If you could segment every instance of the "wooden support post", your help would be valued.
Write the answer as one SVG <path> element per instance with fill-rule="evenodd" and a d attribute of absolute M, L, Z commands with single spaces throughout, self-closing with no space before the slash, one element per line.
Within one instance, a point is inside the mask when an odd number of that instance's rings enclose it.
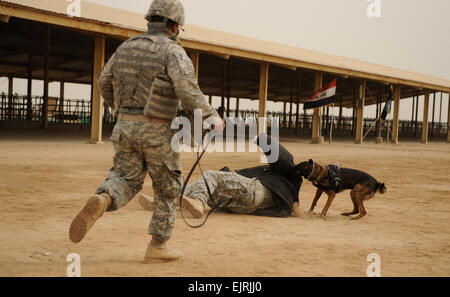
<path fill-rule="evenodd" d="M 231 62 L 228 58 L 228 60 L 226 60 L 227 68 L 227 85 L 226 89 L 227 93 L 227 108 L 226 113 L 227 117 L 230 117 L 230 109 L 231 91 Z"/>
<path fill-rule="evenodd" d="M 441 91 L 440 96 L 440 101 L 439 116 L 439 127 L 441 127 L 442 119 L 442 106 L 443 100 L 442 96 L 443 98 L 443 94 Z"/>
<path fill-rule="evenodd" d="M 286 126 L 287 116 L 287 102 L 283 102 L 283 128 L 287 127 Z"/>
<path fill-rule="evenodd" d="M 10 120 L 12 119 L 13 111 L 13 90 L 14 86 L 13 81 L 14 83 L 14 78 L 11 76 L 9 76 L 8 79 L 8 120 Z"/>
<path fill-rule="evenodd" d="M 212 95 L 209 95 L 209 103 L 212 107 Z"/>
<path fill-rule="evenodd" d="M 47 24 L 46 45 L 45 49 L 44 66 L 44 92 L 43 96 L 42 115 L 42 121 L 41 128 L 43 129 L 47 129 L 48 127 L 48 108 L 49 86 L 49 68 L 50 46 L 50 26 L 51 25 Z"/>
<path fill-rule="evenodd" d="M 417 89 L 416 92 L 416 104 L 415 109 L 416 107 L 415 114 L 415 121 L 414 136 L 417 136 L 418 128 L 418 114 L 419 98 L 419 93 Z"/>
<path fill-rule="evenodd" d="M 200 53 L 198 52 L 191 52 L 190 55 L 195 71 L 195 76 L 198 82 L 199 76 L 199 59 Z"/>
<path fill-rule="evenodd" d="M 448 93 L 448 110 L 447 127 L 447 143 L 450 143 L 450 93 Z"/>
<path fill-rule="evenodd" d="M 240 98 L 236 98 L 236 110 L 235 114 L 236 112 L 236 117 L 239 117 L 240 107 Z"/>
<path fill-rule="evenodd" d="M 392 140 L 394 144 L 398 144 L 399 142 L 399 114 L 400 104 L 401 90 L 401 86 L 399 85 L 395 85 L 394 88 L 393 101 L 394 99 L 394 106 L 393 125 L 392 136 Z"/>
<path fill-rule="evenodd" d="M 61 123 L 65 122 L 64 121 L 64 105 L 65 89 L 65 85 L 64 81 L 61 81 L 60 84 L 60 92 L 59 109 L 59 114 Z"/>
<path fill-rule="evenodd" d="M 355 81 L 353 83 L 353 90 L 352 109 L 352 136 L 355 136 L 356 134 L 356 114 L 357 96 L 357 85 Z"/>
<path fill-rule="evenodd" d="M 291 97 L 289 112 L 289 121 L 288 128 L 291 129 L 293 125 L 293 102 Z"/>
<path fill-rule="evenodd" d="M 423 114 L 422 133 L 422 143 L 424 143 L 424 144 L 428 143 L 428 128 L 429 108 L 429 93 L 428 89 L 425 93 L 424 104 Z"/>
<path fill-rule="evenodd" d="M 268 86 L 269 64 L 265 63 L 260 65 L 260 75 L 259 98 L 259 107 L 258 134 L 260 134 L 264 132 L 267 132 L 267 125 L 266 121 L 267 107 Z"/>
<path fill-rule="evenodd" d="M 412 99 L 412 113 L 410 126 L 411 134 L 415 133 L 414 132 L 414 119 L 415 103 L 415 96 L 413 96 Z"/>
<path fill-rule="evenodd" d="M 433 137 L 435 118 L 435 110 L 436 92 L 434 92 L 433 95 L 433 100 L 432 111 L 432 115 L 431 132 L 431 137 Z"/>
<path fill-rule="evenodd" d="M 342 94 L 340 94 L 339 97 L 339 111 L 338 128 L 339 134 L 341 137 L 342 133 L 342 119 L 343 111 L 342 98 Z"/>
<path fill-rule="evenodd" d="M 321 136 L 321 127 L 320 120 L 321 114 L 321 108 L 315 108 L 314 111 L 313 115 L 312 132 L 312 143 L 318 144 L 319 143 L 323 143 L 323 139 Z M 315 85 L 314 90 L 315 92 L 319 91 L 322 87 L 323 81 L 323 74 L 320 72 L 316 72 L 315 75 Z"/>
<path fill-rule="evenodd" d="M 382 88 L 383 87 L 379 86 L 377 92 L 377 104 L 378 108 L 377 118 L 379 119 L 377 123 L 377 138 L 376 143 L 381 144 L 383 141 L 383 139 L 381 135 L 381 124 L 382 120 L 380 116 L 381 116 L 382 112 Z"/>
<path fill-rule="evenodd" d="M 221 98 L 221 105 L 219 109 L 219 116 L 222 118 L 224 118 L 225 112 L 225 99 L 226 81 L 227 62 L 227 60 L 224 60 L 224 62 L 222 74 L 222 79 Z"/>
<path fill-rule="evenodd" d="M 102 143 L 102 125 L 103 103 L 103 98 L 101 97 L 100 90 L 98 84 L 98 79 L 105 62 L 105 36 L 94 36 L 94 52 L 93 69 L 92 96 L 92 104 L 91 139 L 90 143 L 97 144 Z"/>
<path fill-rule="evenodd" d="M 364 108 L 365 102 L 366 84 L 366 80 L 362 80 L 360 83 L 359 90 L 359 95 L 356 106 L 356 114 L 357 118 L 356 129 L 356 136 L 355 143 L 360 144 L 364 143 L 363 142 L 364 126 Z"/>
<path fill-rule="evenodd" d="M 296 96 L 296 121 L 295 128 L 296 134 L 299 134 L 300 116 L 300 108 L 299 110 L 300 102 L 300 97 L 301 79 L 301 73 L 300 69 L 297 69 L 296 71 L 297 75 L 296 86 L 297 91 Z"/>
<path fill-rule="evenodd" d="M 291 73 L 290 90 L 290 106 L 289 123 L 289 127 L 290 129 L 294 127 L 293 116 L 293 111 L 294 93 L 294 85 L 295 77 L 294 79 L 295 73 L 293 70 Z"/>
<path fill-rule="evenodd" d="M 26 121 L 30 122 L 31 121 L 32 121 L 32 70 L 33 65 L 32 62 L 32 26 L 30 22 L 28 25 L 28 67 L 27 88 L 27 104 Z"/>

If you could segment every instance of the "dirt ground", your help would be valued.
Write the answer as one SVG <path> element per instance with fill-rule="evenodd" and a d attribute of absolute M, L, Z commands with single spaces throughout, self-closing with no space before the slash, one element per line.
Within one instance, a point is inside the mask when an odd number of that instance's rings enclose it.
<path fill-rule="evenodd" d="M 97 223 L 82 243 L 75 245 L 68 239 L 68 231 L 71 221 L 90 195 L 103 180 L 112 163 L 113 148 L 109 140 L 102 145 L 87 145 L 87 135 L 78 131 L 55 133 L 36 131 L 26 132 L 0 130 L 0 276 L 66 276 L 67 254 L 78 253 L 81 257 L 81 276 L 361 276 L 365 276 L 368 265 L 367 257 L 371 252 L 380 254 L 382 276 L 450 276 L 450 145 L 442 142 L 425 145 L 405 140 L 398 145 L 352 144 L 350 139 L 340 140 L 333 144 L 311 145 L 307 139 L 281 138 L 282 142 L 299 163 L 310 158 L 327 163 L 333 163 L 366 171 L 387 185 L 387 194 L 377 196 L 365 204 L 369 215 L 358 221 L 353 221 L 339 214 L 353 209 L 348 191 L 338 195 L 331 207 L 326 220 L 307 214 L 316 188 L 305 181 L 300 193 L 300 205 L 305 217 L 274 218 L 215 213 L 202 229 L 190 229 L 178 218 L 171 244 L 184 252 L 184 259 L 169 263 L 142 264 L 145 249 L 150 239 L 147 230 L 152 213 L 141 209 L 137 199 L 118 212 L 105 214 Z M 204 169 L 219 169 L 223 164 L 235 169 L 259 165 L 260 153 L 216 153 L 206 155 L 202 165 Z M 194 162 L 194 153 L 183 153 L 182 158 L 185 175 Z M 142 193 L 152 195 L 151 181 L 148 177 Z M 323 196 L 315 211 L 320 212 L 326 200 Z M 200 177 L 198 171 L 193 179 Z"/>

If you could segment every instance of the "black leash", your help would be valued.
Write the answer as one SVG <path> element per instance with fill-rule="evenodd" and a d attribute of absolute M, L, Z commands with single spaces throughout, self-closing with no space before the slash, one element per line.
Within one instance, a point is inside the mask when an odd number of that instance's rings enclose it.
<path fill-rule="evenodd" d="M 192 228 L 199 228 L 203 226 L 207 221 L 209 217 L 218 207 L 223 207 L 232 201 L 228 199 L 222 202 L 221 201 L 215 202 L 208 183 L 204 175 L 204 173 L 201 167 L 200 162 L 213 138 L 215 132 L 208 128 L 203 135 L 203 141 L 205 138 L 205 136 L 210 136 L 201 154 L 199 154 L 202 143 L 199 144 L 197 152 L 197 159 L 189 173 L 185 181 L 181 192 L 180 199 L 180 208 L 181 216 L 186 225 Z M 184 216 L 183 211 L 182 202 L 185 190 L 191 177 L 197 166 L 199 167 L 203 180 L 207 189 L 208 194 L 211 200 L 215 205 L 211 208 L 203 222 L 199 225 L 192 225 L 188 222 Z"/>

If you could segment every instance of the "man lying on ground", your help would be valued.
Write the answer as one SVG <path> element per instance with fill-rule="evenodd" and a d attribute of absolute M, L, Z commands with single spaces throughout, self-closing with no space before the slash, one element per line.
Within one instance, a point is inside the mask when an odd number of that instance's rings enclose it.
<path fill-rule="evenodd" d="M 193 218 L 202 218 L 206 205 L 213 207 L 216 203 L 228 200 L 230 202 L 218 210 L 241 214 L 251 214 L 260 216 L 281 217 L 289 217 L 293 212 L 295 216 L 300 216 L 298 207 L 299 201 L 299 193 L 302 182 L 302 175 L 294 163 L 292 155 L 275 139 L 262 133 L 255 141 L 268 157 L 271 153 L 270 148 L 279 147 L 278 160 L 267 165 L 244 169 L 232 172 L 226 167 L 218 171 L 210 170 L 203 173 L 212 194 L 212 200 L 202 178 L 187 186 L 182 200 L 190 202 L 183 205 Z M 141 206 L 148 210 L 152 210 L 153 199 L 145 195 L 141 195 L 139 199 Z"/>

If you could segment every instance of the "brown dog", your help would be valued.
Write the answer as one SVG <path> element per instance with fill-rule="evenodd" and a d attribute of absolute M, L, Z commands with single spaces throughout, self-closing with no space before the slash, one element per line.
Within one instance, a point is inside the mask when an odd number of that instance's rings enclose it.
<path fill-rule="evenodd" d="M 336 194 L 346 190 L 351 190 L 351 197 L 354 208 L 352 212 L 344 213 L 341 215 L 348 216 L 358 214 L 357 216 L 351 219 L 359 219 L 367 214 L 362 201 L 370 199 L 378 192 L 382 194 L 386 193 L 386 187 L 384 183 L 379 183 L 375 178 L 368 174 L 358 170 L 347 168 L 341 168 L 335 165 L 330 165 L 326 166 L 310 159 L 309 161 L 300 163 L 296 167 L 304 177 L 312 182 L 318 188 L 309 212 L 313 211 L 323 191 L 329 196 L 325 206 L 322 211 L 320 217 L 325 218 L 328 210 Z"/>

